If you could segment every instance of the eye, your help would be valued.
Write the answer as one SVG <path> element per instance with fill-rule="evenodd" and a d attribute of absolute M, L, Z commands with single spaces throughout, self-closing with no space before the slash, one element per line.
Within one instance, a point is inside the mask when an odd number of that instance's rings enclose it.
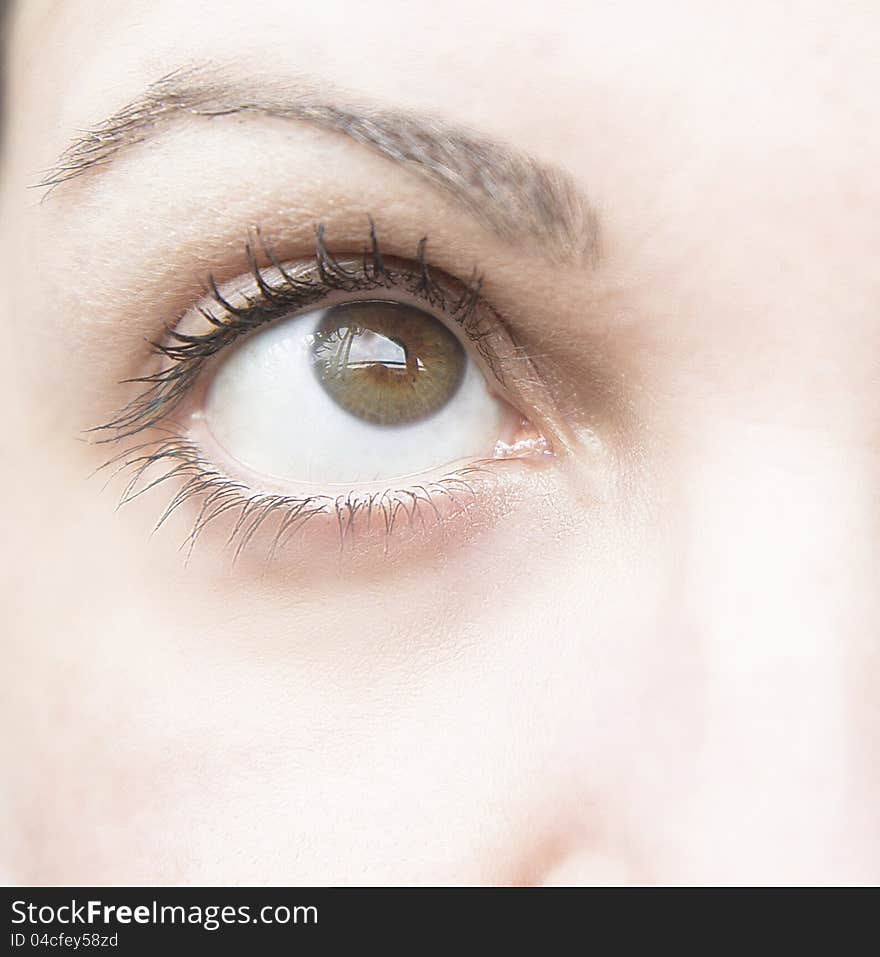
<path fill-rule="evenodd" d="M 267 554 L 273 555 L 303 523 L 324 520 L 330 531 L 389 535 L 404 520 L 421 528 L 471 518 L 481 504 L 487 517 L 501 513 L 508 495 L 517 496 L 516 473 L 502 468 L 504 462 L 541 462 L 549 457 L 549 443 L 528 413 L 546 403 L 539 378 L 497 314 L 480 296 L 480 282 L 464 283 L 427 266 L 423 239 L 413 261 L 383 258 L 372 228 L 369 248 L 358 258 L 335 258 L 327 252 L 319 226 L 314 258 L 283 264 L 264 246 L 267 263 L 260 266 L 250 242 L 244 247 L 250 273 L 220 287 L 210 279 L 210 295 L 186 311 L 164 341 L 153 343 L 161 368 L 134 379 L 141 391 L 98 431 L 105 442 L 123 442 L 154 430 L 158 437 L 132 443 L 108 462 L 129 474 L 122 501 L 176 480 L 180 486 L 160 517 L 159 525 L 191 499 L 196 501 L 194 526 L 187 540 L 190 548 L 206 526 L 225 516 L 233 521 L 228 540 L 238 540 L 235 554 L 268 528 Z"/>
<path fill-rule="evenodd" d="M 422 473 L 459 462 L 490 457 L 498 440 L 509 441 L 518 422 L 509 404 L 491 393 L 487 380 L 458 337 L 443 323 L 418 307 L 390 300 L 369 300 L 344 303 L 285 319 L 247 339 L 222 363 L 209 387 L 204 409 L 207 428 L 230 456 L 256 472 L 296 482 L 347 484 L 378 481 Z"/>

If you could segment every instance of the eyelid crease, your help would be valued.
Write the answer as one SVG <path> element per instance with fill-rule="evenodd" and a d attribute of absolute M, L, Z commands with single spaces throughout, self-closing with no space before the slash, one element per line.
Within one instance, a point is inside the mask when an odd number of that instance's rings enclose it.
<path fill-rule="evenodd" d="M 207 291 L 213 306 L 197 303 L 192 310 L 211 327 L 206 333 L 190 334 L 165 324 L 165 339 L 150 341 L 152 352 L 166 360 L 160 371 L 123 380 L 146 387 L 107 422 L 90 430 L 103 443 L 125 439 L 157 424 L 186 397 L 208 360 L 247 334 L 278 319 L 319 304 L 332 294 L 399 289 L 424 301 L 454 321 L 478 353 L 503 390 L 507 386 L 504 361 L 493 344 L 493 335 L 502 327 L 523 375 L 538 378 L 531 362 L 519 348 L 500 316 L 481 297 L 482 280 L 476 270 L 467 282 L 447 276 L 429 266 L 426 257 L 427 237 L 418 242 L 414 262 L 387 258 L 381 253 L 375 227 L 370 219 L 369 240 L 359 259 L 341 259 L 328 252 L 323 224 L 317 226 L 313 260 L 291 266 L 282 264 L 258 229 L 244 244 L 253 290 L 222 292 L 212 274 L 207 280 Z M 258 251 L 270 266 L 259 266 Z"/>

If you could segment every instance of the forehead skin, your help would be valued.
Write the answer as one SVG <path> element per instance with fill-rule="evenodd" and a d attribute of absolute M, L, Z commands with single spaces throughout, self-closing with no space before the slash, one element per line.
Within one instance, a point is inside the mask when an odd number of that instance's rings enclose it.
<path fill-rule="evenodd" d="M 29 731 L 2 741 L 3 764 L 18 770 L 2 791 L 3 832 L 16 834 L 0 860 L 16 880 L 59 882 L 286 882 L 877 881 L 880 867 L 880 586 L 880 176 L 876 3 L 507 3 L 377 4 L 203 3 L 145 3 L 19 3 L 12 26 L 0 209 L 0 294 L 17 353 L 0 389 L 9 420 L 2 480 L 7 517 L 0 594 L 8 688 L 0 721 Z M 306 585 L 241 574 L 208 558 L 183 573 L 174 537 L 145 542 L 157 506 L 121 518 L 83 477 L 99 463 L 76 440 L 112 375 L 102 342 L 133 351 L 144 330 L 88 305 L 124 302 L 124 289 L 162 288 L 180 269 L 168 236 L 205 264 L 231 245 L 220 216 L 241 232 L 255 215 L 237 193 L 260 194 L 266 217 L 296 223 L 297 198 L 274 196 L 276 131 L 229 123 L 211 130 L 184 124 L 80 186 L 65 184 L 43 204 L 31 189 L 77 131 L 99 122 L 173 69 L 206 61 L 237 76 L 290 77 L 387 107 L 421 111 L 519 148 L 569 173 L 601 217 L 602 264 L 552 268 L 486 234 L 397 172 L 371 165 L 365 190 L 406 238 L 428 228 L 442 255 L 482 264 L 493 296 L 527 302 L 524 332 L 555 357 L 569 416 L 586 421 L 589 365 L 597 355 L 640 428 L 614 427 L 625 464 L 609 495 L 595 502 L 586 468 L 572 470 L 537 525 L 513 515 L 491 544 L 372 582 L 329 578 Z M 335 144 L 324 172 L 308 169 L 309 229 L 355 154 Z M 201 170 L 195 137 L 214 144 L 196 203 L 190 185 Z M 141 167 L 168 179 L 163 194 L 135 189 Z M 304 132 L 293 147 L 324 156 L 325 140 Z M 82 818 L 72 830 L 67 810 L 75 800 Z"/>

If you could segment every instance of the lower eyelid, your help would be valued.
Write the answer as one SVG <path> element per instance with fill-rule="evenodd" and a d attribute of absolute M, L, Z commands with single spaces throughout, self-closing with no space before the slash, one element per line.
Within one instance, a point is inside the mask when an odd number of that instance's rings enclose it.
<path fill-rule="evenodd" d="M 104 467 L 123 478 L 122 504 L 161 488 L 172 487 L 167 503 L 158 518 L 156 529 L 173 522 L 184 532 L 180 547 L 188 559 L 196 543 L 208 538 L 235 561 L 247 554 L 259 560 L 291 560 L 320 570 L 322 558 L 335 563 L 341 555 L 354 562 L 372 562 L 396 553 L 408 555 L 423 547 L 435 552 L 439 540 L 459 545 L 488 530 L 498 518 L 510 513 L 532 482 L 546 483 L 546 469 L 552 458 L 541 444 L 513 450 L 506 456 L 457 465 L 430 475 L 414 477 L 411 485 L 400 487 L 388 483 L 355 489 L 282 491 L 265 487 L 262 477 L 226 473 L 206 459 L 195 434 L 168 430 L 153 441 L 135 444 L 112 458 Z"/>

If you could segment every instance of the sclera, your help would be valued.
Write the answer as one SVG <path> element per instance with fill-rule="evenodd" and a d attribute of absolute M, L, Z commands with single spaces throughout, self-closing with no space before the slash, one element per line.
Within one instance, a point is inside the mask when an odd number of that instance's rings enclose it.
<path fill-rule="evenodd" d="M 520 419 L 509 404 L 491 392 L 484 374 L 468 353 L 462 382 L 448 403 L 432 415 L 417 422 L 400 426 L 376 426 L 359 419 L 340 407 L 316 379 L 312 366 L 311 348 L 315 331 L 326 313 L 322 308 L 279 322 L 246 338 L 219 364 L 208 387 L 204 410 L 205 422 L 215 440 L 231 458 L 256 473 L 294 483 L 334 486 L 378 482 L 439 469 L 450 463 L 491 457 L 498 440 L 510 441 Z"/>

